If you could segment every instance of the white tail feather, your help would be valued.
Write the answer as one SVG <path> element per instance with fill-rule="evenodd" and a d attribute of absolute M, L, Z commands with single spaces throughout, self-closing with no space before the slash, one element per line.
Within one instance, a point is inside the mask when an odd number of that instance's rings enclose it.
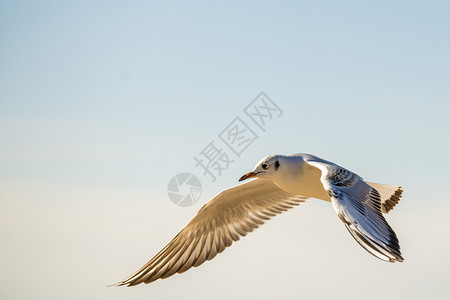
<path fill-rule="evenodd" d="M 381 208 L 383 213 L 387 213 L 393 209 L 398 203 L 399 202 L 402 195 L 403 191 L 401 186 L 393 185 L 380 184 L 369 182 L 365 182 L 368 184 L 372 187 L 376 189 L 379 193 L 381 197 Z"/>

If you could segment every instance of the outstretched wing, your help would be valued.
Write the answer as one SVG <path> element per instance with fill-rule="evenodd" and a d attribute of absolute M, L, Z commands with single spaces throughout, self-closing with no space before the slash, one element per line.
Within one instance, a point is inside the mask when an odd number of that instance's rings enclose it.
<path fill-rule="evenodd" d="M 271 181 L 257 179 L 223 191 L 202 207 L 195 217 L 177 234 L 173 240 L 146 264 L 134 274 L 117 284 L 130 286 L 142 283 L 149 283 L 160 278 L 166 278 L 176 273 L 181 273 L 192 267 L 197 267 L 207 260 L 211 260 L 219 253 L 243 236 L 257 228 L 272 217 L 306 201 L 307 198 L 282 191 Z"/>
<path fill-rule="evenodd" d="M 344 223 L 348 230 L 358 243 L 370 253 L 380 259 L 388 262 L 403 261 L 400 250 L 399 243 L 395 233 L 386 221 L 382 214 L 380 194 L 377 190 L 366 183 L 358 175 L 332 163 L 325 161 L 307 161 L 307 163 L 316 167 L 322 171 L 321 181 L 329 196 L 331 197 L 333 206 L 339 217 Z"/>

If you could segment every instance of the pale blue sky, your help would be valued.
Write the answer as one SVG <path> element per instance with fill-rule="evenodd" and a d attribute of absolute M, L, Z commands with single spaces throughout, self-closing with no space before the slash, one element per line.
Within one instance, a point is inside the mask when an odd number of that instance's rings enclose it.
<path fill-rule="evenodd" d="M 0 1 L 0 234 L 2 241 L 0 298 L 4 299 L 107 299 L 156 299 L 267 298 L 297 298 L 299 292 L 307 298 L 359 298 L 360 294 L 375 299 L 387 294 L 399 298 L 448 298 L 450 205 L 448 201 L 450 137 L 450 4 L 446 1 L 339 1 L 287 1 L 280 3 L 241 2 L 213 3 L 205 2 L 108 1 L 65 3 L 59 1 Z M 207 264 L 172 278 L 137 288 L 105 288 L 136 270 L 162 248 L 212 195 L 232 185 L 265 154 L 308 152 L 343 165 L 371 181 L 404 185 L 404 199 L 387 218 L 399 236 L 406 262 L 388 265 L 370 256 L 352 240 L 328 203 L 313 201 L 272 220 Z M 268 128 L 214 184 L 195 169 L 193 157 L 214 139 L 262 90 L 285 111 Z M 165 191 L 171 177 L 180 172 L 196 172 L 204 185 L 203 197 L 191 208 L 179 208 L 171 203 Z"/>

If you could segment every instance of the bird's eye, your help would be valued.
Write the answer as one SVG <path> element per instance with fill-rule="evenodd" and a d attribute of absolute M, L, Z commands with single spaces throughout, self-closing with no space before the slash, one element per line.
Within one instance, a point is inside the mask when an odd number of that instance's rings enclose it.
<path fill-rule="evenodd" d="M 268 165 L 265 163 L 264 163 L 261 165 L 264 170 L 267 170 L 268 169 Z"/>

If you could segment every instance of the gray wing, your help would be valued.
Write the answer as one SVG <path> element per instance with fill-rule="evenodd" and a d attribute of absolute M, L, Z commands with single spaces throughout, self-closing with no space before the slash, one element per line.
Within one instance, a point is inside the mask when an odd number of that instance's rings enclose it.
<path fill-rule="evenodd" d="M 181 273 L 192 267 L 197 267 L 207 260 L 210 260 L 243 236 L 257 228 L 272 217 L 306 201 L 308 198 L 287 193 L 283 191 L 270 181 L 257 179 L 223 191 L 202 207 L 194 218 L 177 234 L 173 240 L 140 269 L 126 279 L 116 284 L 132 286 L 141 283 L 149 283 L 155 280 L 166 278 L 176 273 Z"/>
<path fill-rule="evenodd" d="M 399 242 L 395 233 L 386 221 L 382 214 L 380 194 L 377 190 L 366 183 L 356 174 L 334 164 L 323 161 L 308 161 L 308 163 L 320 169 L 322 173 L 321 178 L 322 183 L 329 196 L 331 197 L 333 206 L 339 217 L 343 222 L 348 230 L 358 243 L 370 253 L 380 259 L 388 262 L 403 261 L 400 250 Z"/>

